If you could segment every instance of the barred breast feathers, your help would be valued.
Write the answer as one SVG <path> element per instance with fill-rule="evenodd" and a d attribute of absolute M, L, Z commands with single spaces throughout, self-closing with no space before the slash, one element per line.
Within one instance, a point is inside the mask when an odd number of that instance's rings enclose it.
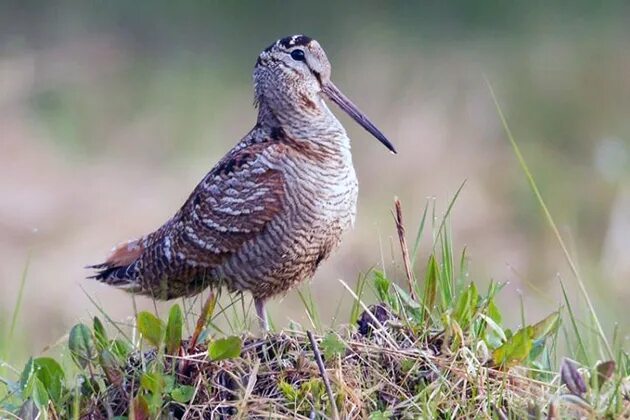
<path fill-rule="evenodd" d="M 287 198 L 286 193 L 287 174 L 283 170 L 289 170 L 288 160 L 310 160 L 316 167 L 320 167 L 323 160 L 337 158 L 307 141 L 297 140 L 290 138 L 280 126 L 267 131 L 263 137 L 254 131 L 217 164 L 197 187 L 163 233 L 164 238 L 168 238 L 171 251 L 176 258 L 185 259 L 189 263 L 209 268 L 219 265 L 230 255 L 236 253 L 243 244 L 259 235 L 276 216 L 286 213 Z"/>

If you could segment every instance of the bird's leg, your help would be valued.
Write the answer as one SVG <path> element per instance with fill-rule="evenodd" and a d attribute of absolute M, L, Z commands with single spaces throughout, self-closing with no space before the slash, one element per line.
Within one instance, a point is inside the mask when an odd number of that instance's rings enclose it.
<path fill-rule="evenodd" d="M 265 309 L 265 300 L 260 298 L 254 298 L 254 303 L 261 330 L 265 332 L 265 333 L 269 331 L 269 326 L 267 316 Z"/>
<path fill-rule="evenodd" d="M 183 355 L 189 352 L 194 352 L 198 342 L 201 333 L 208 323 L 214 311 L 217 300 L 217 296 L 211 288 L 208 297 L 202 309 L 202 312 L 197 320 L 194 332 L 188 343 L 188 347 L 187 351 L 182 351 Z M 190 359 L 184 357 L 181 361 L 179 367 L 179 374 L 185 375 L 188 369 Z"/>
<path fill-rule="evenodd" d="M 202 312 L 197 320 L 196 327 L 192 336 L 189 342 L 189 349 L 194 349 L 197 343 L 199 337 L 204 327 L 208 324 L 209 320 L 213 313 L 216 304 L 217 298 L 216 294 L 210 289 L 209 295 L 203 307 Z"/>

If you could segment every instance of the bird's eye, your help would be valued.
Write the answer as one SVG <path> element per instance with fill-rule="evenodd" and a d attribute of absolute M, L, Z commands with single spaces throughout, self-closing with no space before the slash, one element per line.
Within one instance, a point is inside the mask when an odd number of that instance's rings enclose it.
<path fill-rule="evenodd" d="M 305 55 L 303 50 L 299 49 L 294 49 L 290 54 L 293 59 L 297 61 L 305 61 Z"/>

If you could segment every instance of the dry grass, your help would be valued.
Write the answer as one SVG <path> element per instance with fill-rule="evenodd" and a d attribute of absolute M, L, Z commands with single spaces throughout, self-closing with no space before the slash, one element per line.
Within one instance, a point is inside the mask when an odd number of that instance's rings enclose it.
<path fill-rule="evenodd" d="M 163 370 L 175 372 L 176 382 L 194 387 L 194 395 L 188 403 L 166 402 L 160 414 L 168 413 L 176 418 L 216 418 L 237 416 L 243 418 L 315 418 L 330 417 L 335 406 L 341 418 L 365 418 L 382 414 L 384 418 L 413 418 L 431 413 L 448 417 L 524 417 L 535 401 L 540 406 L 551 399 L 559 387 L 529 378 L 522 369 L 501 370 L 493 367 L 486 350 L 474 352 L 466 345 L 453 352 L 445 342 L 443 332 L 416 333 L 382 304 L 361 315 L 356 329 L 348 329 L 343 337 L 337 337 L 344 349 L 324 358 L 325 374 L 331 384 L 334 400 L 332 405 L 325 389 L 324 380 L 315 361 L 314 351 L 304 331 L 287 331 L 262 338 L 244 337 L 240 357 L 214 362 L 209 360 L 206 348 L 201 345 L 192 350 L 190 355 L 164 358 Z M 143 363 L 137 355 L 130 359 L 123 382 L 118 385 L 109 384 L 106 394 L 95 396 L 81 418 L 107 418 L 107 411 L 116 415 L 125 414 L 140 390 Z M 144 365 L 155 362 L 156 352 L 143 355 Z M 327 337 L 315 336 L 319 348 Z"/>
<path fill-rule="evenodd" d="M 579 328 L 574 309 L 567 303 L 569 326 L 562 326 L 562 309 L 538 322 L 513 331 L 503 325 L 503 317 L 494 299 L 503 286 L 491 282 L 487 292 L 481 293 L 468 277 L 465 251 L 458 258 L 453 250 L 448 216 L 461 187 L 451 202 L 443 219 L 426 222 L 435 209 L 425 209 L 413 250 L 408 250 L 400 203 L 396 202 L 395 217 L 405 269 L 404 281 L 393 281 L 383 272 L 373 270 L 370 283 L 364 276 L 353 290 L 342 282 L 354 301 L 348 323 L 333 330 L 322 330 L 316 304 L 307 296 L 301 294 L 307 315 L 318 335 L 301 326 L 259 338 L 238 331 L 247 330 L 247 320 L 217 304 L 215 293 L 198 316 L 193 340 L 183 339 L 184 315 L 178 304 L 172 306 L 166 322 L 147 311 L 137 313 L 129 335 L 123 330 L 130 327 L 113 322 L 104 311 L 109 329 L 95 316 L 91 327 L 78 323 L 69 333 L 68 348 L 78 372 L 63 369 L 56 360 L 46 357 L 31 358 L 16 381 L 1 378 L 7 391 L 0 401 L 0 415 L 19 418 L 96 419 L 317 418 L 369 418 L 374 420 L 396 418 L 530 418 L 595 417 L 622 418 L 630 415 L 630 359 L 615 336 L 609 346 L 596 329 Z M 420 276 L 413 271 L 417 247 L 425 230 L 430 230 L 434 248 Z M 216 318 L 234 316 L 230 337 L 215 328 Z M 569 362 L 557 354 L 562 340 L 576 362 Z M 603 362 L 593 362 L 608 351 L 614 356 Z M 237 298 L 227 307 L 238 309 Z M 577 341 L 581 345 L 573 351 L 570 346 Z M 108 338 L 112 330 L 117 330 L 115 338 Z"/>

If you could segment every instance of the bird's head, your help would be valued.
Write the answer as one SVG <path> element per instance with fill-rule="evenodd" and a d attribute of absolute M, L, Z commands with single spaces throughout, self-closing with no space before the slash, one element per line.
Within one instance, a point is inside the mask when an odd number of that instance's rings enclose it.
<path fill-rule="evenodd" d="M 394 153 L 396 153 L 395 148 L 384 135 L 334 84 L 331 80 L 331 65 L 323 49 L 317 41 L 304 35 L 294 35 L 280 39 L 262 51 L 257 60 L 254 72 L 254 80 L 257 102 L 263 102 L 277 112 L 289 111 L 297 106 L 317 107 L 322 97 L 328 98 L 332 101 Z"/>

